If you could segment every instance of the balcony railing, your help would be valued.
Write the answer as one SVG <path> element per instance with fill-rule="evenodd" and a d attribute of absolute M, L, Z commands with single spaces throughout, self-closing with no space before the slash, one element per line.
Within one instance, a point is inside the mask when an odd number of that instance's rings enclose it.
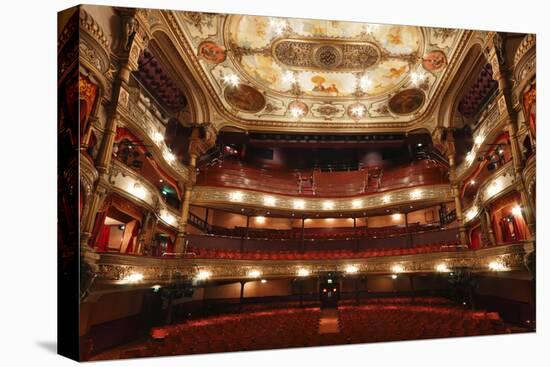
<path fill-rule="evenodd" d="M 369 194 L 422 185 L 434 185 L 448 182 L 447 168 L 433 160 L 416 161 L 408 165 L 385 170 L 379 167 L 368 167 L 350 171 L 327 172 L 318 170 L 308 171 L 285 171 L 256 168 L 233 159 L 227 159 L 218 164 L 202 169 L 197 178 L 197 186 L 213 186 L 239 188 L 257 187 L 260 191 L 279 194 L 308 196 L 337 197 Z"/>
<path fill-rule="evenodd" d="M 98 277 L 90 292 L 115 290 L 120 288 L 137 287 L 149 287 L 153 285 L 169 284 L 180 279 L 194 279 L 198 282 L 206 280 L 195 278 L 200 274 L 208 274 L 208 279 L 241 280 L 253 280 L 260 276 L 264 278 L 282 278 L 295 277 L 305 269 L 310 277 L 326 271 L 344 273 L 351 263 L 359 274 L 390 274 L 396 272 L 396 265 L 399 265 L 399 271 L 405 273 L 418 273 L 435 272 L 439 265 L 444 264 L 450 272 L 454 268 L 469 268 L 473 271 L 483 272 L 525 269 L 524 256 L 534 250 L 532 242 L 523 242 L 475 250 L 461 251 L 445 251 L 408 255 L 397 255 L 347 259 L 340 258 L 281 260 L 242 260 L 186 258 L 151 258 L 140 256 L 107 253 L 100 255 Z"/>
<path fill-rule="evenodd" d="M 498 103 L 495 101 L 487 106 L 486 113 L 481 115 L 480 120 L 474 131 L 474 144 L 471 150 L 461 164 L 457 166 L 456 171 L 457 178 L 462 178 L 475 165 L 477 153 L 483 149 L 485 143 L 492 143 L 489 138 L 493 136 L 497 128 L 502 122 L 501 115 L 499 109 Z"/>

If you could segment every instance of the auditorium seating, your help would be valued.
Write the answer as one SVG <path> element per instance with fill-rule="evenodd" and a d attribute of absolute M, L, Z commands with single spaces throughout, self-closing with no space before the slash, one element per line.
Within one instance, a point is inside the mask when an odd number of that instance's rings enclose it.
<path fill-rule="evenodd" d="M 197 177 L 197 185 L 242 188 L 246 189 L 255 188 L 259 191 L 290 195 L 313 195 L 327 197 L 339 197 L 365 194 L 430 184 L 440 184 L 448 182 L 447 169 L 435 161 L 429 160 L 414 161 L 409 164 L 391 168 L 367 167 L 354 171 L 332 172 L 324 172 L 316 170 L 308 171 L 287 171 L 255 167 L 234 159 L 226 159 L 216 165 L 203 168 Z"/>
<path fill-rule="evenodd" d="M 456 243 L 437 243 L 417 247 L 405 248 L 378 248 L 355 251 L 351 249 L 331 250 L 313 250 L 302 253 L 298 251 L 245 251 L 241 252 L 237 250 L 217 249 L 194 247 L 189 247 L 188 251 L 194 254 L 197 258 L 220 259 L 249 260 L 313 260 L 357 258 L 365 258 L 387 256 L 393 256 L 412 255 L 426 253 L 457 251 L 459 248 Z"/>
<path fill-rule="evenodd" d="M 207 318 L 167 328 L 169 333 L 163 343 L 150 343 L 150 350 L 153 355 L 171 355 L 254 350 L 261 349 L 300 347 L 314 345 L 318 332 L 320 313 L 319 308 L 291 309 L 255 312 Z"/>
<path fill-rule="evenodd" d="M 431 231 L 439 229 L 439 224 L 431 224 L 409 223 L 408 229 L 404 226 L 368 227 L 359 227 L 355 228 L 351 227 L 313 228 L 304 228 L 304 239 L 329 239 L 366 238 L 384 238 L 404 235 L 408 233 L 415 233 Z M 235 237 L 243 237 L 263 239 L 301 239 L 302 233 L 301 228 L 283 229 L 273 229 L 249 228 L 248 233 L 244 227 L 227 228 L 218 226 L 211 226 L 210 233 L 218 236 Z"/>
<path fill-rule="evenodd" d="M 164 336 L 163 338 L 135 344 L 120 353 L 122 358 L 238 351 L 330 345 L 417 339 L 499 334 L 510 333 L 510 329 L 501 319 L 497 313 L 469 310 L 451 303 L 448 299 L 436 297 L 416 297 L 414 304 L 410 297 L 397 297 L 393 298 L 372 298 L 367 300 L 368 304 L 359 306 L 342 304 L 338 307 L 339 333 L 319 334 L 319 324 L 322 314 L 319 308 L 300 308 L 295 304 L 282 303 L 270 310 L 247 308 L 244 313 L 205 317 L 180 324 L 162 327 L 160 331 L 153 328 L 151 334 Z"/>
<path fill-rule="evenodd" d="M 347 340 L 351 343 L 361 343 L 385 341 L 451 337 L 501 334 L 510 332 L 497 314 L 480 311 L 472 311 L 453 306 L 433 306 L 402 304 L 388 305 L 343 306 L 339 308 L 339 318 L 342 332 Z"/>

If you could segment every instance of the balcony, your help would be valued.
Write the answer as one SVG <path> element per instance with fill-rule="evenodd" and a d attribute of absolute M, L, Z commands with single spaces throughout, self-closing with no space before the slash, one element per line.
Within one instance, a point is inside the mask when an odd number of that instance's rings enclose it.
<path fill-rule="evenodd" d="M 491 144 L 496 134 L 502 131 L 501 126 L 504 115 L 502 115 L 496 99 L 487 105 L 485 112 L 480 115 L 478 124 L 477 124 L 473 133 L 474 139 L 474 144 L 471 150 L 467 154 L 463 162 L 456 167 L 456 175 L 458 179 L 464 178 L 476 166 L 475 162 L 477 162 L 476 157 L 479 152 L 487 148 L 486 144 Z"/>
<path fill-rule="evenodd" d="M 411 164 L 389 169 L 383 169 L 379 167 L 368 167 L 350 171 L 326 172 L 318 170 L 310 171 L 282 171 L 263 169 L 250 166 L 233 159 L 227 159 L 217 164 L 203 169 L 197 177 L 197 185 L 233 188 L 247 188 L 254 187 L 263 192 L 268 193 L 291 195 L 327 197 L 347 197 L 359 195 L 365 195 L 382 192 L 425 185 L 434 185 L 448 183 L 447 169 L 441 165 L 427 160 L 411 162 Z"/>
<path fill-rule="evenodd" d="M 523 242 L 476 250 L 456 251 L 444 251 L 415 254 L 407 254 L 347 259 L 340 258 L 280 260 L 249 260 L 182 258 L 152 258 L 140 256 L 104 253 L 100 255 L 98 276 L 91 292 L 104 292 L 125 289 L 143 288 L 171 283 L 179 280 L 194 279 L 200 274 L 208 274 L 208 280 L 253 280 L 259 278 L 287 278 L 301 275 L 314 276 L 320 272 L 345 272 L 351 264 L 358 274 L 391 274 L 396 272 L 409 273 L 434 273 L 443 263 L 448 272 L 455 268 L 468 268 L 475 272 L 501 272 L 524 269 L 524 257 L 535 249 L 532 242 Z"/>

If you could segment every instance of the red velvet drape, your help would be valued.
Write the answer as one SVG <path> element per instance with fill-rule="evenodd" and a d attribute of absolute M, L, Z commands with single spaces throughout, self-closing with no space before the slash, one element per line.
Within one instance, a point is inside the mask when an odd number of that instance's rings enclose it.
<path fill-rule="evenodd" d="M 111 226 L 109 226 L 103 225 L 101 229 L 96 242 L 96 249 L 98 252 L 107 251 L 109 243 L 109 241 Z"/>
<path fill-rule="evenodd" d="M 105 220 L 107 216 L 108 208 L 110 207 L 112 200 L 108 197 L 103 203 L 102 207 L 98 211 L 96 215 L 95 220 L 90 239 L 89 243 L 94 245 L 92 247 L 98 247 L 97 243 L 98 237 L 104 225 Z M 107 247 L 98 248 L 98 251 L 105 251 Z"/>
<path fill-rule="evenodd" d="M 174 253 L 174 247 L 175 241 L 173 241 L 171 237 L 168 237 L 167 242 L 167 247 L 166 252 L 169 253 Z"/>
<path fill-rule="evenodd" d="M 481 247 L 482 247 L 482 241 L 481 234 L 482 236 L 481 228 L 479 225 L 473 229 L 470 233 L 470 248 L 473 249 L 477 249 Z"/>

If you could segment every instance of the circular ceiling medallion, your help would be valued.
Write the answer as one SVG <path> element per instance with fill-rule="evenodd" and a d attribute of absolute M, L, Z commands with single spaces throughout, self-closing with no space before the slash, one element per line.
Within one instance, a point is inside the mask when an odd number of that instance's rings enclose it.
<path fill-rule="evenodd" d="M 254 88 L 245 84 L 240 84 L 237 86 L 227 86 L 224 91 L 224 96 L 227 102 L 232 106 L 236 108 L 247 112 L 254 113 L 261 111 L 265 107 L 266 101 L 264 95 Z"/>
<path fill-rule="evenodd" d="M 425 100 L 425 96 L 424 92 L 419 89 L 407 89 L 398 93 L 389 100 L 388 106 L 391 112 L 399 115 L 403 115 L 410 114 L 416 111 L 423 105 Z"/>
<path fill-rule="evenodd" d="M 291 116 L 295 118 L 300 118 L 308 114 L 309 109 L 306 103 L 303 102 L 299 100 L 295 100 L 288 104 L 288 110 Z"/>
<path fill-rule="evenodd" d="M 330 69 L 335 68 L 341 64 L 343 55 L 341 49 L 330 45 L 323 45 L 316 49 L 313 56 L 314 62 L 318 67 L 322 68 L 326 68 Z"/>
<path fill-rule="evenodd" d="M 422 66 L 428 71 L 433 71 L 431 72 L 439 71 L 445 67 L 447 63 L 446 57 L 445 53 L 439 50 L 433 50 L 426 54 L 423 58 L 422 62 Z"/>
<path fill-rule="evenodd" d="M 347 115 L 351 118 L 356 121 L 358 121 L 365 116 L 367 109 L 365 105 L 361 103 L 357 102 L 348 106 L 347 111 Z"/>
<path fill-rule="evenodd" d="M 200 44 L 198 48 L 198 55 L 207 61 L 213 63 L 217 64 L 223 62 L 226 58 L 226 51 L 216 43 L 209 41 L 205 41 Z"/>

